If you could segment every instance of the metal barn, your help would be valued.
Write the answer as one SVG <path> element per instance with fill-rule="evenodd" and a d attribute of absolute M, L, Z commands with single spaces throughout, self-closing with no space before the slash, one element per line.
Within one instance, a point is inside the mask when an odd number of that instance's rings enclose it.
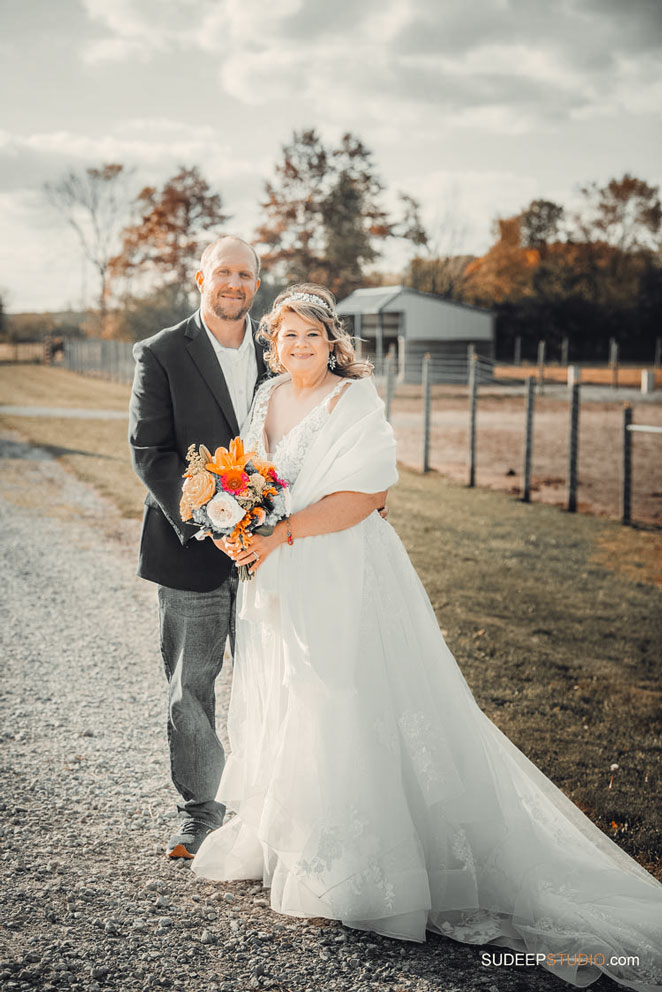
<path fill-rule="evenodd" d="M 356 290 L 337 305 L 338 313 L 352 321 L 351 331 L 359 341 L 360 353 L 374 360 L 377 375 L 383 371 L 385 356 L 390 352 L 396 356 L 398 377 L 401 382 L 420 382 L 423 357 L 428 352 L 431 357 L 430 367 L 432 382 L 466 381 L 469 346 L 480 356 L 493 360 L 495 348 L 495 315 L 490 311 L 449 300 L 400 285 Z M 484 382 L 486 363 L 481 363 L 481 378 Z"/>

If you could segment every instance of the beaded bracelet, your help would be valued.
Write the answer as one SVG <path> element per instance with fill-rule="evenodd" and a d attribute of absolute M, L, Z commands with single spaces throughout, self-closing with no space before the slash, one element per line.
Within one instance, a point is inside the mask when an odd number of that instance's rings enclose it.
<path fill-rule="evenodd" d="M 288 545 L 292 546 L 294 542 L 294 538 L 293 538 L 290 526 L 290 518 L 286 518 L 287 540 Z"/>

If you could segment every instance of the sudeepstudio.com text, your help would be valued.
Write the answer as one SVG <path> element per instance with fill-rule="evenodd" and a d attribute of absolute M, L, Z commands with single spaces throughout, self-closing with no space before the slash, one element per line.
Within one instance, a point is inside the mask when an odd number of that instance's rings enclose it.
<path fill-rule="evenodd" d="M 544 964 L 550 967 L 567 965 L 580 967 L 591 965 L 603 968 L 605 965 L 639 967 L 639 956 L 614 955 L 608 958 L 603 953 L 587 953 L 579 952 L 574 954 L 560 953 L 504 952 L 482 952 L 481 957 L 481 962 L 484 967 L 526 967 L 539 966 Z"/>

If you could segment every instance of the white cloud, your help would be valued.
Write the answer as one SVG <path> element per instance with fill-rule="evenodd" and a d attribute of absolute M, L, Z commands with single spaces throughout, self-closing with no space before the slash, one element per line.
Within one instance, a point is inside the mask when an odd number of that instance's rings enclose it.
<path fill-rule="evenodd" d="M 71 165 L 76 168 L 111 161 L 146 167 L 158 166 L 158 171 L 165 173 L 176 163 L 204 163 L 204 171 L 221 178 L 241 174 L 257 174 L 264 164 L 263 160 L 247 155 L 229 155 L 224 145 L 219 142 L 217 130 L 212 125 L 191 125 L 185 122 L 163 119 L 135 119 L 125 122 L 112 133 L 96 136 L 64 130 L 37 133 L 26 136 L 0 132 L 0 164 L 3 159 L 20 162 L 22 156 L 29 155 L 43 156 L 50 173 Z"/>
<path fill-rule="evenodd" d="M 573 119 L 587 119 L 593 117 L 605 117 L 621 112 L 642 116 L 651 115 L 659 118 L 659 112 L 662 105 L 662 81 L 659 70 L 659 59 L 651 55 L 640 54 L 635 57 L 628 55 L 617 55 L 608 76 L 587 84 L 587 89 L 591 94 L 591 99 L 586 102 L 585 106 L 577 109 L 571 115 Z"/>
<path fill-rule="evenodd" d="M 81 0 L 90 20 L 108 32 L 109 37 L 90 41 L 83 51 L 83 60 L 90 64 L 105 61 L 122 61 L 135 56 L 149 57 L 152 53 L 190 45 L 194 40 L 196 27 L 206 8 L 212 9 L 213 0 Z"/>
<path fill-rule="evenodd" d="M 146 59 L 151 50 L 139 39 L 123 37 L 112 37 L 90 42 L 83 53 L 83 60 L 90 65 L 103 62 L 123 62 L 135 57 L 142 59 Z"/>
<path fill-rule="evenodd" d="M 262 180 L 272 175 L 280 147 L 296 128 L 315 127 L 326 142 L 336 144 L 343 131 L 352 130 L 373 150 L 375 165 L 391 191 L 389 202 L 395 209 L 395 189 L 409 190 L 421 200 L 427 222 L 439 226 L 446 218 L 446 202 L 453 201 L 466 229 L 466 250 L 481 251 L 491 242 L 490 219 L 516 212 L 538 195 L 565 202 L 576 182 L 632 171 L 654 182 L 659 169 L 652 136 L 662 92 L 654 49 L 651 0 L 547 0 L 472 0 L 471 8 L 444 0 L 290 0 L 74 0 L 87 11 L 52 38 L 43 36 L 42 62 L 6 63 L 5 79 L 31 93 L 0 138 L 0 190 L 19 190 L 18 200 L 65 170 L 116 160 L 136 167 L 136 183 L 161 184 L 181 164 L 198 164 L 209 182 L 220 190 L 234 226 L 250 235 L 258 218 Z M 10 216 L 7 198 L 0 197 L 0 218 L 18 244 L 42 243 L 37 209 Z M 60 252 L 49 242 L 54 264 L 39 255 L 44 278 L 28 291 L 42 294 L 49 279 L 52 306 L 68 280 Z M 15 7 L 11 52 L 22 51 L 28 25 L 35 27 L 39 6 L 53 17 L 49 0 Z M 18 270 L 3 248 L 3 263 Z M 77 274 L 76 247 L 68 248 Z"/>
<path fill-rule="evenodd" d="M 487 169 L 461 170 L 440 169 L 427 172 L 423 175 L 414 173 L 403 177 L 404 187 L 416 190 L 416 195 L 424 205 L 424 219 L 432 238 L 440 253 L 483 253 L 494 240 L 492 226 L 495 218 L 511 216 L 519 212 L 539 194 L 539 182 L 534 176 L 511 171 Z"/>
<path fill-rule="evenodd" d="M 73 233 L 51 225 L 42 205 L 34 190 L 20 189 L 7 193 L 0 193 L 0 215 L 2 219 L 3 237 L 0 241 L 0 279 L 4 305 L 9 312 L 38 311 L 69 305 L 76 307 L 80 304 L 81 290 L 85 278 Z"/>
<path fill-rule="evenodd" d="M 337 0 L 332 11 L 316 0 L 178 0 L 82 0 L 90 19 L 107 33 L 88 41 L 84 56 L 87 62 L 144 60 L 156 53 L 179 50 L 213 57 L 219 64 L 219 84 L 227 94 L 252 108 L 290 102 L 295 107 L 313 107 L 318 121 L 339 120 L 344 112 L 356 120 L 366 104 L 379 103 L 378 115 L 410 112 L 410 106 L 444 107 L 452 124 L 492 132 L 521 133 L 535 128 L 537 120 L 585 119 L 619 110 L 644 114 L 655 111 L 660 87 L 645 32 L 636 28 L 638 16 L 644 23 L 646 6 L 633 6 L 633 17 L 624 20 L 617 4 L 607 4 L 603 12 L 572 0 L 531 7 L 519 0 L 473 0 L 471 19 L 463 9 L 429 0 L 387 0 L 359 5 Z"/>

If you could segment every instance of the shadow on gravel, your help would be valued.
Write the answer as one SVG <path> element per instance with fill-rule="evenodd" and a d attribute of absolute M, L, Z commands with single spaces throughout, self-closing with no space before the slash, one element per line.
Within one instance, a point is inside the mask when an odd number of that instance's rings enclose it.
<path fill-rule="evenodd" d="M 88 451 L 47 444 L 42 444 L 38 447 L 34 447 L 27 443 L 0 438 L 0 458 L 7 459 L 22 459 L 36 461 L 44 461 L 68 455 L 77 455 L 102 459 L 111 461 L 116 460 L 112 456 L 93 451 Z"/>

